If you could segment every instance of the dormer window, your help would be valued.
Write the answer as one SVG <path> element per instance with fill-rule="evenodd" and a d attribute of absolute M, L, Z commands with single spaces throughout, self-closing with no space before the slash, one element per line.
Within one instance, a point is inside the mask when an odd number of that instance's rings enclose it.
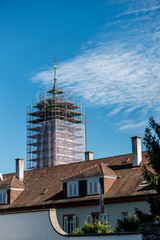
<path fill-rule="evenodd" d="M 88 179 L 87 182 L 87 194 L 90 195 L 95 194 L 99 194 L 99 178 L 91 178 L 93 179 Z"/>
<path fill-rule="evenodd" d="M 78 196 L 78 181 L 71 181 L 73 182 L 68 182 L 67 185 L 67 197 L 71 197 Z"/>
<path fill-rule="evenodd" d="M 7 202 L 7 191 L 5 190 L 0 190 L 0 204 L 6 204 Z"/>
<path fill-rule="evenodd" d="M 85 169 L 81 170 L 75 174 L 69 176 L 69 178 L 62 179 L 63 185 L 63 195 L 65 198 L 68 197 L 76 197 L 74 196 L 84 197 L 88 195 L 97 195 L 99 194 L 100 186 L 99 186 L 101 183 L 103 195 L 104 194 L 109 190 L 113 183 L 117 180 L 118 176 L 117 173 L 103 163 L 99 163 L 101 164 L 96 164 Z"/>

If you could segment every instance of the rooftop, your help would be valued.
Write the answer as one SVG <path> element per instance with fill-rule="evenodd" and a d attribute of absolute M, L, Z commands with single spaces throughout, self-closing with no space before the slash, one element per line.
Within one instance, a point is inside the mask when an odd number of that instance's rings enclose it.
<path fill-rule="evenodd" d="M 82 204 L 82 202 L 86 202 L 91 201 L 90 202 L 99 200 L 99 195 L 88 196 L 84 197 L 65 198 L 63 194 L 63 182 L 70 179 L 85 178 L 87 177 L 104 175 L 116 177 L 116 180 L 108 191 L 104 196 L 105 201 L 109 201 L 119 199 L 124 200 L 131 197 L 136 199 L 140 198 L 145 197 L 148 193 L 155 194 L 155 191 L 151 189 L 147 184 L 143 185 L 143 178 L 141 174 L 142 172 L 140 167 L 132 167 L 132 154 L 125 154 L 127 155 L 122 155 L 104 158 L 88 161 L 81 162 L 62 165 L 49 167 L 27 171 L 25 171 L 24 176 L 24 183 L 25 189 L 12 204 L 8 205 L 0 205 L 0 212 L 5 211 L 11 211 L 18 208 L 46 208 L 50 206 L 56 207 L 65 206 L 71 204 Z M 0 189 L 6 188 L 12 184 L 12 186 L 17 186 L 17 184 L 23 184 L 16 178 L 15 173 L 3 175 L 3 181 L 0 181 Z M 142 160 L 141 164 L 147 164 L 146 152 L 142 152 Z M 123 160 L 128 159 L 128 162 Z"/>

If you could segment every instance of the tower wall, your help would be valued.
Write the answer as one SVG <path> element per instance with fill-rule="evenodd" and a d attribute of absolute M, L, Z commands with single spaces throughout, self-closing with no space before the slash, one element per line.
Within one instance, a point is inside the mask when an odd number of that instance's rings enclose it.
<path fill-rule="evenodd" d="M 66 98 L 64 94 L 60 97 L 56 96 L 50 96 L 49 91 L 42 96 L 36 100 L 34 106 L 28 108 L 27 114 L 28 118 L 27 125 L 27 168 L 30 169 L 46 167 L 55 165 L 66 164 L 85 160 L 84 151 L 85 153 L 85 127 L 84 114 L 82 111 L 82 107 L 78 104 L 76 105 L 74 101 Z"/>

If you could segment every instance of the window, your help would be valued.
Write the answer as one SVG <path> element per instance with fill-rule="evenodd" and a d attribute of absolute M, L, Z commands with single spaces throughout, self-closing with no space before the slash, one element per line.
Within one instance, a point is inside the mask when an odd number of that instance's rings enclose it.
<path fill-rule="evenodd" d="M 100 220 L 100 216 L 98 212 L 94 212 L 96 213 L 91 213 L 91 215 L 87 215 L 86 222 L 87 220 L 87 223 L 91 224 Z M 103 224 L 108 224 L 109 222 L 109 217 L 108 213 L 104 213 L 106 214 L 103 214 L 102 219 Z"/>
<path fill-rule="evenodd" d="M 123 160 L 123 163 L 127 163 L 130 159 L 130 157 L 126 158 Z"/>
<path fill-rule="evenodd" d="M 92 223 L 97 222 L 98 222 L 100 217 L 99 214 L 100 213 L 91 213 L 92 219 Z"/>
<path fill-rule="evenodd" d="M 87 193 L 88 195 L 97 194 L 99 193 L 99 178 L 95 178 L 97 179 L 88 179 L 87 182 Z"/>
<path fill-rule="evenodd" d="M 78 181 L 74 181 L 72 182 L 68 182 L 67 185 L 67 197 L 71 197 L 78 196 Z"/>
<path fill-rule="evenodd" d="M 64 228 L 63 226 L 64 231 L 71 234 L 76 228 L 77 226 L 77 217 L 74 215 L 69 215 L 67 216 L 63 216 L 63 218 Z"/>
<path fill-rule="evenodd" d="M 102 220 L 103 224 L 108 225 L 109 223 L 109 215 L 110 214 L 106 213 L 102 216 Z"/>
<path fill-rule="evenodd" d="M 148 181 L 147 180 L 143 180 L 141 184 L 139 185 L 141 186 L 145 186 L 149 185 Z"/>
<path fill-rule="evenodd" d="M 87 215 L 87 216 L 86 220 L 88 224 L 92 224 L 92 216 L 91 215 Z"/>
<path fill-rule="evenodd" d="M 7 202 L 7 194 L 6 190 L 1 190 L 0 193 L 0 204 L 6 204 Z"/>
<path fill-rule="evenodd" d="M 123 220 L 128 217 L 128 212 L 122 212 L 122 220 Z"/>

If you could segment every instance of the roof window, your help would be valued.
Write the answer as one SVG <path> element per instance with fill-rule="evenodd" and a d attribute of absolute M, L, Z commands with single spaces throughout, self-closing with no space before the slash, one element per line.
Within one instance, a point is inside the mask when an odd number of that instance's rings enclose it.
<path fill-rule="evenodd" d="M 148 181 L 147 180 L 143 180 L 140 186 L 149 185 Z"/>
<path fill-rule="evenodd" d="M 130 157 L 128 157 L 124 159 L 123 162 L 123 163 L 127 163 L 129 161 Z"/>
<path fill-rule="evenodd" d="M 41 194 L 45 194 L 48 190 L 47 188 L 45 189 L 41 192 Z"/>

